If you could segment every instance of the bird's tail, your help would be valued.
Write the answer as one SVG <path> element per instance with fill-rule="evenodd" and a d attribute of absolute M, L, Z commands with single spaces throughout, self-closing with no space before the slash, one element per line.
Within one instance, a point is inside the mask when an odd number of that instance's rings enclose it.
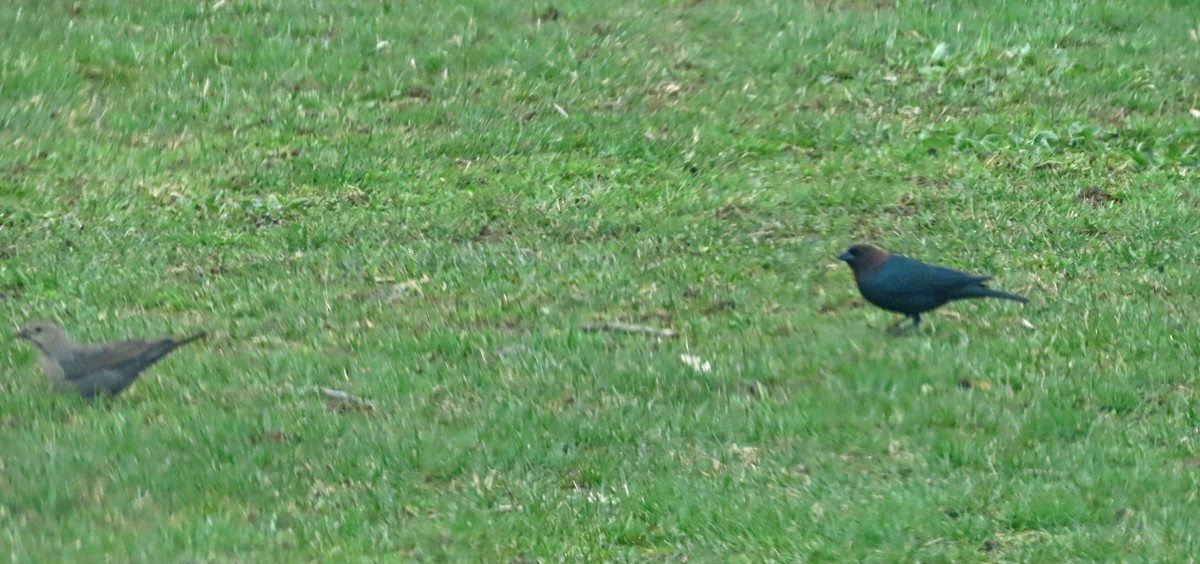
<path fill-rule="evenodd" d="M 206 332 L 200 332 L 182 339 L 165 338 L 149 344 L 144 353 L 147 366 L 156 362 L 163 357 L 184 345 L 205 337 Z"/>

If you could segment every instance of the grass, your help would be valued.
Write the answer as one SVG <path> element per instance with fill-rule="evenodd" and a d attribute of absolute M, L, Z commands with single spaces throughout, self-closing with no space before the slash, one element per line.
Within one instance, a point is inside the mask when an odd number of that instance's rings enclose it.
<path fill-rule="evenodd" d="M 1189 2 L 777 1 L 359 2 L 235 0 L 212 2 L 18 2 L 1 5 L 0 81 L 0 304 L 14 329 L 31 318 L 55 318 L 86 342 L 208 329 L 211 339 L 173 354 L 121 397 L 93 405 L 50 391 L 25 344 L 0 346 L 0 541 L 13 561 L 338 559 L 710 561 L 1186 559 L 1200 550 L 1197 492 L 1198 208 L 1197 39 L 1200 7 Z M 996 287 L 1030 296 L 1029 306 L 992 301 L 955 304 L 927 317 L 920 332 L 892 339 L 883 330 L 896 316 L 863 305 L 837 252 L 858 241 L 996 277 Z M 673 341 L 580 330 L 581 324 L 609 319 L 675 329 Z M 310 387 L 340 389 L 375 402 L 375 411 L 329 409 Z M 709 373 L 688 367 L 681 354 L 711 362 Z"/>

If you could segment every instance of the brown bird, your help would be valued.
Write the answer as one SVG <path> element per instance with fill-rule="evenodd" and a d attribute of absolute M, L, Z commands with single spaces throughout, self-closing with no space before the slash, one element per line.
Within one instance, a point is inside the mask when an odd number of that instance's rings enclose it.
<path fill-rule="evenodd" d="M 16 336 L 29 341 L 38 349 L 41 364 L 47 378 L 53 387 L 63 390 L 74 390 L 87 399 L 103 394 L 115 396 L 130 386 L 144 369 L 150 366 L 177 348 L 205 336 L 202 332 L 183 339 L 166 338 L 150 340 L 130 340 L 94 345 L 78 344 L 51 321 L 38 321 L 29 324 L 19 331 Z"/>
<path fill-rule="evenodd" d="M 869 302 L 883 309 L 908 316 L 913 322 L 913 328 L 919 326 L 922 313 L 931 311 L 951 301 L 973 298 L 991 297 L 1027 303 L 1026 297 L 989 288 L 985 284 L 993 278 L 987 275 L 974 275 L 945 267 L 926 264 L 920 261 L 899 255 L 894 255 L 870 245 L 858 244 L 850 247 L 837 257 L 851 267 L 861 294 Z"/>

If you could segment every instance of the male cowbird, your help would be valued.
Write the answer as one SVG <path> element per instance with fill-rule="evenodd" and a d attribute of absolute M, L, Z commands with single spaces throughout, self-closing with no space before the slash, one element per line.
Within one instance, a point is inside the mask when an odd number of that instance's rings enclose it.
<path fill-rule="evenodd" d="M 41 364 L 47 378 L 55 388 L 75 391 L 88 400 L 102 393 L 115 396 L 127 388 L 139 375 L 142 370 L 153 364 L 180 346 L 205 336 L 204 332 L 182 339 L 166 338 L 150 340 L 130 340 L 94 345 L 77 344 L 63 331 L 48 320 L 29 323 L 16 336 L 30 341 L 38 350 Z"/>
<path fill-rule="evenodd" d="M 903 314 L 912 319 L 914 328 L 919 326 L 921 314 L 935 309 L 951 301 L 970 298 L 995 297 L 1026 303 L 1027 299 L 1018 295 L 990 289 L 984 284 L 993 277 L 984 275 L 973 275 L 944 267 L 930 265 L 903 256 L 890 254 L 871 245 L 859 244 L 850 247 L 838 256 L 839 260 L 845 261 L 852 269 L 860 292 L 867 301 L 886 310 Z"/>

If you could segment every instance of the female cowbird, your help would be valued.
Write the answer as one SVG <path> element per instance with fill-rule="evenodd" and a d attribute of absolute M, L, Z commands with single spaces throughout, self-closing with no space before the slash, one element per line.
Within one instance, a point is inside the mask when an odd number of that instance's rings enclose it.
<path fill-rule="evenodd" d="M 147 340 L 129 340 L 96 345 L 77 344 L 63 331 L 51 322 L 39 321 L 28 324 L 16 336 L 28 340 L 38 349 L 41 365 L 50 384 L 58 389 L 73 390 L 88 400 L 102 394 L 115 396 L 127 388 L 139 376 L 140 372 L 179 347 L 206 335 L 201 333 L 182 339 L 167 338 Z"/>
<path fill-rule="evenodd" d="M 912 319 L 914 328 L 919 326 L 921 314 L 935 309 L 951 301 L 970 298 L 995 297 L 1026 303 L 1027 299 L 1019 295 L 997 291 L 986 287 L 985 282 L 991 280 L 991 276 L 969 274 L 948 268 L 926 264 L 903 256 L 890 254 L 871 245 L 859 244 L 850 247 L 838 256 L 839 260 L 845 261 L 851 268 L 862 296 L 871 303 L 886 310 L 903 314 Z"/>

